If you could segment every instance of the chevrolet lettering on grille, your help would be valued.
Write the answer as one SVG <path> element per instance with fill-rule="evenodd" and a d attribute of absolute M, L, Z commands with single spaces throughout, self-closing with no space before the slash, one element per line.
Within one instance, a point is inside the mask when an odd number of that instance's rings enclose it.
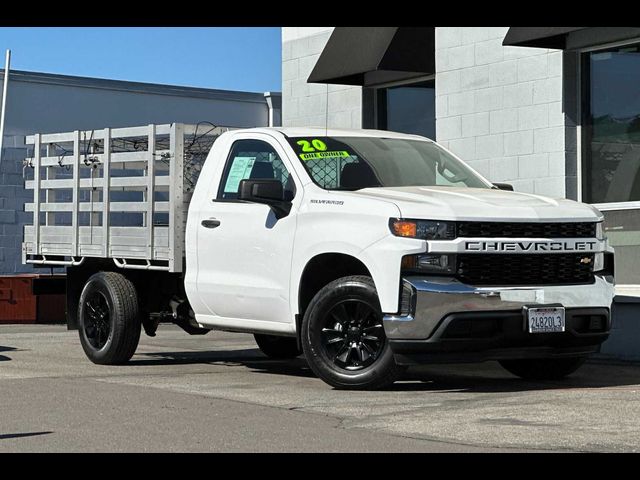
<path fill-rule="evenodd" d="M 465 241 L 465 250 L 471 252 L 503 252 L 507 251 L 512 252 L 547 252 L 562 251 L 566 252 L 581 251 L 589 252 L 596 251 L 597 241 L 579 241 Z"/>

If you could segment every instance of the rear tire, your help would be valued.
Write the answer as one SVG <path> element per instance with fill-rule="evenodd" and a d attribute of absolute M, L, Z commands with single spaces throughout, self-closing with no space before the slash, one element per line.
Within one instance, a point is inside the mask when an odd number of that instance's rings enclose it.
<path fill-rule="evenodd" d="M 575 372 L 586 361 L 586 357 L 571 357 L 567 358 L 547 359 L 532 359 L 504 360 L 499 362 L 503 368 L 515 375 L 527 380 L 559 380 Z"/>
<path fill-rule="evenodd" d="M 135 352 L 140 338 L 141 328 L 140 312 L 136 290 L 132 282 L 123 275 L 115 272 L 99 272 L 89 278 L 81 293 L 78 308 L 78 323 L 80 340 L 86 355 L 93 363 L 108 365 L 124 364 L 129 361 Z"/>
<path fill-rule="evenodd" d="M 271 359 L 290 359 L 298 357 L 302 353 L 297 344 L 297 339 L 293 337 L 286 337 L 262 334 L 254 334 L 255 341 L 262 352 Z"/>
<path fill-rule="evenodd" d="M 405 368 L 396 364 L 382 325 L 382 314 L 378 297 L 373 280 L 367 276 L 351 276 L 341 278 L 330 283 L 321 289 L 311 301 L 305 313 L 302 326 L 301 337 L 304 354 L 310 367 L 316 375 L 328 384 L 339 389 L 364 390 L 375 390 L 387 388 L 400 378 Z"/>

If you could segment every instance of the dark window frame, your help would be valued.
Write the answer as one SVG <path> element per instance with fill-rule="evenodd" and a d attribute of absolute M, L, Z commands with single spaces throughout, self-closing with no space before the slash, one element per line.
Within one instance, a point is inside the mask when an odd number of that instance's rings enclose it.
<path fill-rule="evenodd" d="M 580 52 L 579 64 L 580 74 L 580 120 L 581 130 L 580 134 L 581 138 L 581 180 L 581 201 L 590 203 L 592 199 L 592 190 L 591 181 L 592 157 L 590 145 L 590 141 L 592 137 L 593 131 L 592 125 L 590 121 L 591 111 L 590 105 L 591 101 L 590 56 L 592 52 Z"/>
<path fill-rule="evenodd" d="M 297 188 L 291 169 L 287 167 L 284 158 L 277 152 L 276 147 L 267 141 L 262 139 L 250 138 L 242 138 L 234 141 L 229 150 L 222 173 L 216 196 L 212 201 L 222 203 L 253 203 L 235 198 L 224 198 L 224 190 L 228 177 L 231 168 L 232 162 L 236 155 L 234 153 L 237 145 L 241 142 L 259 142 L 268 146 L 278 157 L 293 183 L 293 194 L 291 200 L 293 200 L 297 192 Z"/>

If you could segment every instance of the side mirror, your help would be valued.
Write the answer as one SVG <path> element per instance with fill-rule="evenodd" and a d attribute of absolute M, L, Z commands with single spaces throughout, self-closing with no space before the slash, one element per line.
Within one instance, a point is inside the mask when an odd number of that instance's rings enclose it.
<path fill-rule="evenodd" d="M 290 213 L 292 203 L 284 200 L 284 190 L 282 184 L 279 180 L 271 179 L 246 179 L 240 181 L 238 195 L 238 199 L 254 203 L 259 203 L 269 205 L 273 210 L 278 219 L 285 217 Z"/>
<path fill-rule="evenodd" d="M 494 188 L 507 191 L 514 191 L 514 189 L 512 185 L 511 184 L 503 183 L 496 183 L 494 182 L 493 184 Z"/>

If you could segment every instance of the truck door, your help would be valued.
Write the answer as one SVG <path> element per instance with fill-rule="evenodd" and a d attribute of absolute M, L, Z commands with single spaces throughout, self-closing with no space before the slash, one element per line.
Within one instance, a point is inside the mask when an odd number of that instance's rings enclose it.
<path fill-rule="evenodd" d="M 198 292 L 202 302 L 207 306 L 215 322 L 222 326 L 230 326 L 224 319 L 240 319 L 290 323 L 292 319 L 289 300 L 289 286 L 293 243 L 296 224 L 296 189 L 291 170 L 283 160 L 286 156 L 281 146 L 269 136 L 252 134 L 251 138 L 236 140 L 232 145 L 223 170 L 219 186 L 206 207 L 201 210 L 197 236 L 198 252 Z M 275 179 L 282 181 L 286 200 L 293 200 L 294 205 L 289 215 L 278 220 L 269 206 L 263 204 L 251 203 L 238 200 L 238 186 L 242 179 Z"/>

